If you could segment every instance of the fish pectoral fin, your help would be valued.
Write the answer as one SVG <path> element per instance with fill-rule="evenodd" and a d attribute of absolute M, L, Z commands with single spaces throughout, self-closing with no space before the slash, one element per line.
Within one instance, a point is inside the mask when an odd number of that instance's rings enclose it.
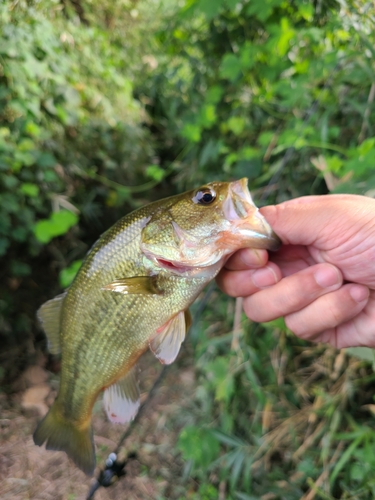
<path fill-rule="evenodd" d="M 53 299 L 48 301 L 41 306 L 38 311 L 37 314 L 38 319 L 48 339 L 48 349 L 51 354 L 59 354 L 61 350 L 60 330 L 61 326 L 61 315 L 63 302 L 67 292 L 57 296 Z"/>
<path fill-rule="evenodd" d="M 153 276 L 140 276 L 136 277 L 124 278 L 116 280 L 109 284 L 102 287 L 102 290 L 106 290 L 124 294 L 133 294 L 158 295 L 162 293 L 157 286 L 157 276 L 155 275 Z"/>
<path fill-rule="evenodd" d="M 182 311 L 175 316 L 160 329 L 157 332 L 154 337 L 150 338 L 149 345 L 150 349 L 162 364 L 171 364 L 176 358 L 179 352 L 181 345 L 185 338 L 186 333 L 191 324 L 191 318 L 189 310 L 185 311 Z"/>
<path fill-rule="evenodd" d="M 105 410 L 110 421 L 116 423 L 126 423 L 133 419 L 137 412 L 140 404 L 140 394 L 136 378 L 135 367 L 133 367 L 125 376 L 112 385 L 107 388 L 104 393 L 103 402 Z"/>

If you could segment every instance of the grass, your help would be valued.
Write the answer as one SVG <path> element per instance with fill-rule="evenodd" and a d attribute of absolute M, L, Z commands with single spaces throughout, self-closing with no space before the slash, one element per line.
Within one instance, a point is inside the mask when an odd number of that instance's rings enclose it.
<path fill-rule="evenodd" d="M 265 325 L 253 324 L 243 316 L 239 326 L 232 323 L 236 304 L 214 292 L 197 328 L 196 338 L 195 361 L 198 371 L 195 398 L 190 404 L 195 423 L 188 428 L 188 437 L 181 437 L 178 444 L 184 458 L 189 460 L 190 473 L 200 485 L 214 484 L 218 495 L 222 490 L 222 498 L 237 499 L 303 499 L 374 498 L 375 492 L 372 471 L 374 467 L 375 432 L 373 426 L 375 409 L 373 391 L 375 377 L 372 369 L 371 356 L 359 352 L 360 358 L 351 354 L 356 351 L 337 350 L 323 345 L 312 345 L 298 339 L 288 331 L 281 320 Z M 211 459 L 207 460 L 209 453 L 203 453 L 204 448 L 211 449 Z M 195 440 L 201 444 L 193 449 L 190 443 Z"/>

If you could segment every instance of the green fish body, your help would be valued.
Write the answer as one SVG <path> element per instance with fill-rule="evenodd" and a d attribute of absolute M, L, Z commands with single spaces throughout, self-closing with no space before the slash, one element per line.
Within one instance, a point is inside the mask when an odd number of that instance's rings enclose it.
<path fill-rule="evenodd" d="M 139 357 L 149 348 L 162 363 L 168 364 L 174 361 L 190 324 L 188 308 L 207 284 L 217 275 L 229 254 L 242 247 L 277 249 L 280 243 L 277 237 L 251 201 L 246 179 L 230 183 L 211 183 L 196 190 L 152 203 L 123 217 L 100 238 L 87 255 L 80 270 L 68 291 L 43 305 L 37 314 L 47 335 L 51 353 L 62 355 L 61 378 L 59 393 L 53 405 L 34 433 L 34 442 L 40 446 L 47 440 L 46 449 L 64 450 L 86 474 L 92 474 L 95 467 L 95 453 L 91 423 L 92 408 L 100 392 L 104 390 L 104 405 L 110 421 L 123 423 L 133 419 L 139 406 L 139 395 L 134 368 Z"/>

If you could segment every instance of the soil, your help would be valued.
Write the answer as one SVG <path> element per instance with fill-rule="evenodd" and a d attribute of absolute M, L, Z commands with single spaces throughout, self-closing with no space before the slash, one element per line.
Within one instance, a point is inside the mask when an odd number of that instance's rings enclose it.
<path fill-rule="evenodd" d="M 46 412 L 56 396 L 59 377 L 44 369 L 45 359 L 40 354 L 37 364 L 28 367 L 17 381 L 12 395 L 0 394 L 0 500 L 85 500 L 94 479 L 89 478 L 74 465 L 63 452 L 51 452 L 34 445 L 32 435 L 37 423 Z M 125 469 L 126 475 L 108 488 L 100 488 L 94 495 L 95 500 L 119 500 L 171 499 L 186 498 L 186 489 L 195 486 L 182 481 L 183 463 L 175 446 L 179 432 L 189 415 L 188 406 L 195 388 L 194 373 L 191 367 L 182 366 L 184 358 L 171 366 L 165 378 L 142 418 L 126 442 L 119 459 L 125 458 L 127 453 L 136 452 L 136 458 L 128 461 Z M 126 427 L 108 422 L 99 400 L 94 406 L 93 415 L 94 438 L 97 456 L 97 466 L 94 477 L 103 469 L 106 458 L 115 448 Z M 147 393 L 161 368 L 149 352 L 141 359 L 141 400 L 146 398 Z"/>

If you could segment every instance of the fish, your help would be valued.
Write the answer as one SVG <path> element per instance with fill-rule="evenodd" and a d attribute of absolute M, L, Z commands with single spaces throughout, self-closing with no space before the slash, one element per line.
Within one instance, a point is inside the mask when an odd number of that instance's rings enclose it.
<path fill-rule="evenodd" d="M 189 307 L 208 283 L 216 277 L 228 257 L 240 248 L 247 247 L 277 250 L 282 243 L 253 202 L 247 186 L 247 178 L 231 182 L 212 182 L 196 189 L 148 204 L 123 217 L 102 235 L 88 253 L 68 290 L 42 305 L 36 314 L 47 337 L 49 350 L 53 355 L 61 354 L 61 374 L 59 392 L 47 414 L 37 427 L 33 435 L 34 443 L 40 446 L 46 442 L 46 450 L 63 450 L 86 475 L 93 475 L 96 464 L 91 417 L 93 406 L 99 394 L 104 390 L 103 403 L 109 420 L 116 423 L 126 423 L 136 416 L 140 402 L 135 363 L 148 348 L 162 364 L 170 364 L 175 360 L 191 323 Z"/>

